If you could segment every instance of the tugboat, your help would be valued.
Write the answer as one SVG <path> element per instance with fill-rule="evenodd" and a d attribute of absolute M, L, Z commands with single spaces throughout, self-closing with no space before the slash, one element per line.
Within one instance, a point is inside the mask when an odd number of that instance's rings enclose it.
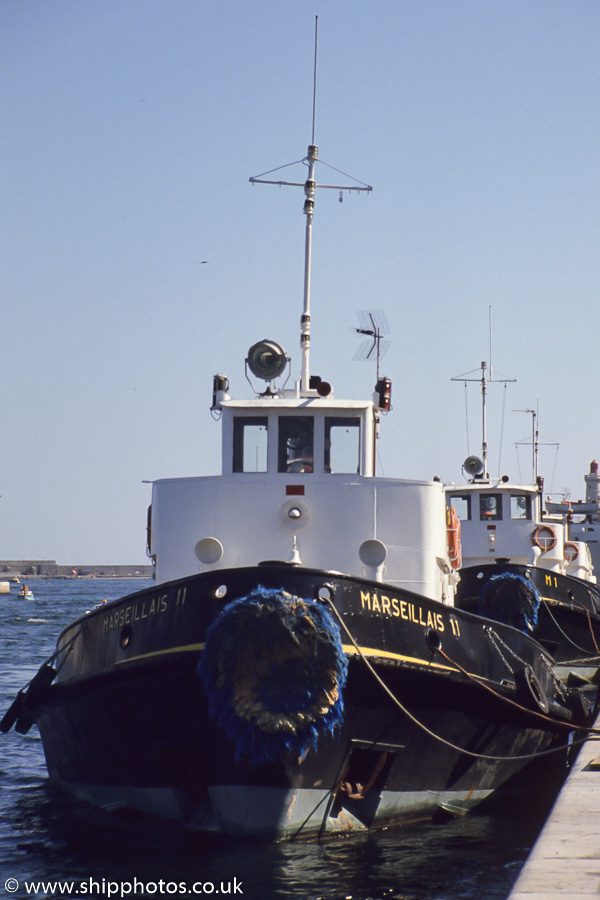
<path fill-rule="evenodd" d="M 214 377 L 211 411 L 222 423 L 222 473 L 155 481 L 148 521 L 148 546 L 156 571 L 156 586 L 97 607 L 62 630 L 55 652 L 5 714 L 0 730 L 39 728 L 51 779 L 77 796 L 110 808 L 128 807 L 176 820 L 195 828 L 274 840 L 365 830 L 445 810 L 463 813 L 506 785 L 524 766 L 548 750 L 565 753 L 573 729 L 588 727 L 576 690 L 567 691 L 554 677 L 552 657 L 527 633 L 453 607 L 458 563 L 456 533 L 448 519 L 443 483 L 378 477 L 375 470 L 375 447 L 381 415 L 391 410 L 391 382 L 380 377 L 372 400 L 336 399 L 330 383 L 310 373 L 310 251 L 314 204 L 318 155 L 313 136 L 305 161 L 305 281 L 300 340 L 302 362 L 300 378 L 287 390 L 290 362 L 281 345 L 269 338 L 252 344 L 245 363 L 258 385 L 253 399 L 232 399 L 226 375 Z"/>
<path fill-rule="evenodd" d="M 531 633 L 552 655 L 557 663 L 572 662 L 574 667 L 597 667 L 600 660 L 600 593 L 589 547 L 585 541 L 583 529 L 578 534 L 568 521 L 573 505 L 543 503 L 543 478 L 537 474 L 537 453 L 534 448 L 534 470 L 532 483 L 512 483 L 507 475 L 493 479 L 488 472 L 485 427 L 485 400 L 488 386 L 487 363 L 481 363 L 481 376 L 484 432 L 481 457 L 469 456 L 463 464 L 463 471 L 469 480 L 466 485 L 447 484 L 448 503 L 460 520 L 462 559 L 455 603 L 457 607 L 518 626 L 523 624 L 523 610 L 537 610 L 531 622 Z M 534 423 L 533 446 L 537 444 Z"/>

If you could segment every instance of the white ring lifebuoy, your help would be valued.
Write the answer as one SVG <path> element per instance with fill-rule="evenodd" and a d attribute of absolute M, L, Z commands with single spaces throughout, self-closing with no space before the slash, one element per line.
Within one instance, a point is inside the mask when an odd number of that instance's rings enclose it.
<path fill-rule="evenodd" d="M 553 549 L 557 543 L 557 539 L 556 534 L 553 528 L 547 525 L 539 525 L 534 531 L 532 535 L 532 543 L 539 548 L 543 553 Z"/>

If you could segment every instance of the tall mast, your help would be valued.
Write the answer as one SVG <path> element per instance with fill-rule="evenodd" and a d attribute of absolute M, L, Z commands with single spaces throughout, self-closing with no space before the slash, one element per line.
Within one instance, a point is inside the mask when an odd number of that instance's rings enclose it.
<path fill-rule="evenodd" d="M 498 382 L 513 382 L 517 379 L 505 378 L 495 378 L 491 377 L 491 366 L 490 369 L 490 378 L 487 377 L 487 361 L 481 361 L 481 376 L 478 378 L 468 376 L 474 374 L 475 371 L 454 377 L 450 380 L 467 382 L 472 381 L 478 381 L 481 385 L 482 407 L 482 458 L 483 468 L 482 477 L 487 479 L 489 477 L 488 466 L 487 421 L 487 400 L 488 384 Z"/>
<path fill-rule="evenodd" d="M 538 443 L 539 433 L 536 426 L 537 416 L 536 410 L 530 409 L 518 409 L 514 412 L 522 412 L 531 415 L 532 427 L 531 441 L 532 453 L 532 470 L 533 482 L 536 482 L 538 471 L 538 451 L 539 445 Z M 518 447 L 520 442 L 516 442 Z"/>
<path fill-rule="evenodd" d="M 532 465 L 532 471 L 534 484 L 538 482 L 539 472 L 539 464 L 540 446 L 555 446 L 558 453 L 559 442 L 544 439 L 540 437 L 539 426 L 539 409 L 518 409 L 512 411 L 521 412 L 531 415 L 532 424 L 531 429 Z M 528 438 L 514 443 L 517 448 L 522 445 L 527 445 L 529 442 Z"/>
<path fill-rule="evenodd" d="M 302 361 L 301 384 L 301 389 L 304 393 L 309 390 L 310 376 L 310 297 L 312 253 L 312 229 L 315 193 L 315 165 L 318 160 L 318 148 L 315 143 L 317 69 L 318 47 L 318 16 L 315 16 L 315 33 L 313 91 L 312 137 L 305 160 L 308 164 L 308 176 L 304 186 L 305 200 L 303 211 L 306 217 L 304 287 L 303 311 L 301 319 L 301 336 L 300 341 Z"/>
<path fill-rule="evenodd" d="M 339 190 L 341 200 L 343 191 L 373 191 L 371 187 L 336 169 L 341 174 L 352 179 L 355 183 L 349 186 L 341 185 L 317 184 L 315 177 L 315 166 L 318 161 L 327 166 L 318 157 L 318 148 L 315 143 L 316 108 L 317 67 L 318 31 L 318 15 L 315 19 L 315 35 L 312 124 L 312 137 L 306 157 L 301 161 L 309 168 L 305 182 L 293 182 L 269 180 L 262 177 L 278 170 L 271 170 L 260 176 L 249 178 L 250 183 L 263 183 L 284 186 L 304 187 L 305 199 L 303 212 L 306 217 L 305 242 L 304 291 L 300 341 L 302 364 L 300 387 L 303 393 L 309 392 L 310 383 L 310 326 L 311 322 L 310 305 L 312 248 L 312 228 L 316 188 L 325 188 Z M 297 164 L 291 163 L 278 169 Z"/>
<path fill-rule="evenodd" d="M 488 478 L 487 455 L 487 448 L 486 409 L 487 386 L 486 369 L 486 361 L 481 361 L 481 368 L 482 373 L 481 380 L 482 402 L 482 451 L 483 473 L 484 477 Z"/>

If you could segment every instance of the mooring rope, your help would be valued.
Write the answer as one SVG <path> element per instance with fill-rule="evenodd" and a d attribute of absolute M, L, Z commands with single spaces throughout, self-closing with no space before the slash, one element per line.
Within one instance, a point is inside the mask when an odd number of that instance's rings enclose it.
<path fill-rule="evenodd" d="M 563 722 L 546 715 L 545 714 L 524 706 L 511 698 L 501 695 L 489 685 L 474 676 L 465 669 L 458 663 L 452 659 L 438 646 L 437 651 L 444 659 L 453 665 L 469 679 L 476 683 L 490 692 L 495 697 L 520 710 L 549 722 L 571 730 L 583 731 L 589 734 L 596 734 L 600 735 L 600 729 L 595 729 L 577 725 L 570 722 Z"/>
<path fill-rule="evenodd" d="M 600 654 L 600 649 L 597 643 L 594 632 L 593 627 L 590 610 L 585 606 L 585 604 L 573 597 L 570 599 L 579 606 L 583 607 L 586 613 L 588 624 L 594 645 L 596 652 Z M 583 649 L 582 647 L 577 649 Z"/>
<path fill-rule="evenodd" d="M 362 651 L 331 599 L 327 601 L 358 654 L 376 680 L 395 705 L 416 725 L 431 737 L 452 749 L 471 757 L 496 761 L 516 761 L 533 759 L 561 752 L 579 743 L 584 743 L 592 735 L 600 735 L 600 730 L 594 729 L 588 729 L 549 719 L 553 724 L 565 725 L 571 730 L 577 729 L 586 732 L 587 736 L 578 740 L 573 740 L 559 747 L 533 753 L 510 756 L 499 756 L 477 753 L 458 746 L 432 731 L 412 714 L 397 698 L 381 678 Z M 461 668 L 438 648 L 438 652 L 459 669 Z M 460 670 L 479 685 L 480 681 L 465 671 Z M 501 700 L 510 699 L 497 694 L 492 689 L 487 688 Z M 529 709 L 522 707 L 528 713 L 540 715 Z M 518 706 L 513 700 L 513 705 Z"/>
<path fill-rule="evenodd" d="M 553 614 L 546 600 L 544 598 L 542 601 L 547 612 L 557 629 L 572 647 L 586 653 L 586 649 L 578 645 L 564 630 Z M 594 634 L 592 630 L 592 638 L 596 644 Z M 596 650 L 600 655 L 600 651 L 596 645 Z M 589 619 L 589 612 L 588 614 L 588 621 Z"/>
<path fill-rule="evenodd" d="M 556 662 L 556 665 L 560 667 L 577 666 L 587 667 L 595 665 L 597 666 L 600 662 L 600 656 L 590 656 L 582 658 L 573 659 Z"/>

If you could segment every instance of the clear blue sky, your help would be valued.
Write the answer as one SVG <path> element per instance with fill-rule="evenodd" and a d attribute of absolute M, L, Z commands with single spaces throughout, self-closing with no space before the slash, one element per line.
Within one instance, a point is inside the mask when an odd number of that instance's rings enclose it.
<path fill-rule="evenodd" d="M 235 396 L 251 396 L 243 368 L 248 346 L 265 336 L 284 344 L 299 371 L 298 322 L 302 306 L 304 221 L 300 189 L 249 185 L 248 177 L 304 157 L 311 137 L 314 16 L 319 15 L 319 69 L 316 138 L 322 160 L 374 186 L 372 195 L 318 194 L 314 228 L 312 370 L 333 383 L 337 396 L 369 397 L 373 388 L 374 367 L 355 360 L 357 309 L 384 308 L 393 342 L 382 367 L 393 380 L 393 413 L 383 421 L 380 453 L 383 475 L 460 481 L 463 457 L 480 450 L 479 388 L 469 388 L 469 446 L 463 386 L 449 380 L 489 359 L 488 310 L 492 307 L 494 372 L 518 381 L 489 388 L 490 468 L 529 477 L 529 447 L 516 455 L 515 442 L 530 435 L 530 418 L 511 410 L 539 406 L 541 437 L 561 443 L 557 460 L 550 446 L 542 453 L 541 468 L 556 495 L 566 486 L 579 497 L 590 459 L 600 455 L 597 415 L 600 263 L 600 5 L 594 0 L 321 0 L 312 8 L 285 0 L 4 0 L 0 5 L 0 60 L 2 203 L 0 373 L 0 558 L 51 558 L 63 563 L 143 563 L 149 486 L 143 480 L 218 472 L 220 431 L 209 415 L 212 375 L 227 373 Z"/>

